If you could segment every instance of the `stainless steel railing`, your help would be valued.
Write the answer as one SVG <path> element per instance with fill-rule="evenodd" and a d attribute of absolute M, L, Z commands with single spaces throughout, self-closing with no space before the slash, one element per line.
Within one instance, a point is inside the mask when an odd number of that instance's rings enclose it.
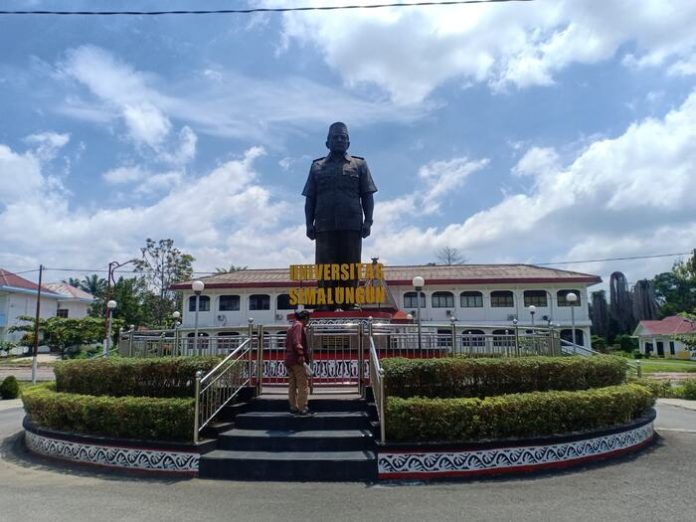
<path fill-rule="evenodd" d="M 369 369 L 370 381 L 375 401 L 380 429 L 380 441 L 384 444 L 386 437 L 385 401 L 384 384 L 384 371 L 380 363 L 379 356 L 375 343 L 371 321 L 368 326 L 369 352 Z"/>
<path fill-rule="evenodd" d="M 194 443 L 198 443 L 201 432 L 214 418 L 242 389 L 252 382 L 253 362 L 252 356 L 253 346 L 252 336 L 245 340 L 222 361 L 204 376 L 200 370 L 196 373 L 195 390 L 194 433 Z"/>

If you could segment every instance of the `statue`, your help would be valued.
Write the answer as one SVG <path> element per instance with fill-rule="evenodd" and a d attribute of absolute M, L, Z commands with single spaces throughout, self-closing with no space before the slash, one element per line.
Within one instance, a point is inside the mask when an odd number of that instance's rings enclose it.
<path fill-rule="evenodd" d="M 330 126 L 326 143 L 330 153 L 325 157 L 314 160 L 302 193 L 305 197 L 306 236 L 315 242 L 315 263 L 321 264 L 361 263 L 362 239 L 370 235 L 373 218 L 374 201 L 373 195 L 377 190 L 366 162 L 362 157 L 352 156 L 347 153 L 350 144 L 348 130 L 344 123 L 336 122 Z"/>

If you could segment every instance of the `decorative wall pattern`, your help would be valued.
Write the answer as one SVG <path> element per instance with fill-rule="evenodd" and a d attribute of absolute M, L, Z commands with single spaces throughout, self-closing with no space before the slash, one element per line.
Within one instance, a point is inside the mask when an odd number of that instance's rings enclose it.
<path fill-rule="evenodd" d="M 25 441 L 27 448 L 31 451 L 45 456 L 79 462 L 120 468 L 192 474 L 198 473 L 200 455 L 196 453 L 150 449 L 130 448 L 99 445 L 70 441 L 44 436 L 25 430 Z"/>
<path fill-rule="evenodd" d="M 502 473 L 515 469 L 532 470 L 556 465 L 560 466 L 611 454 L 639 446 L 652 439 L 654 433 L 653 422 L 625 431 L 587 439 L 555 444 L 518 447 L 505 447 L 479 450 L 444 452 L 380 452 L 378 459 L 378 475 L 380 479 L 417 478 L 433 478 L 449 476 L 460 476 Z"/>

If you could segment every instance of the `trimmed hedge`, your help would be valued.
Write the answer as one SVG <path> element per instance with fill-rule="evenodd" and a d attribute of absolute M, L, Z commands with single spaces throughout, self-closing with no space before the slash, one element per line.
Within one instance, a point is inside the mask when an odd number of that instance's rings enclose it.
<path fill-rule="evenodd" d="M 511 358 L 478 358 L 452 357 L 436 359 L 414 359 L 394 358 L 384 359 L 382 363 L 385 373 L 385 388 L 387 396 L 405 398 L 414 396 L 447 398 L 456 397 L 483 397 L 514 393 L 554 390 L 580 390 L 621 384 L 625 382 L 627 363 L 625 359 L 611 356 L 589 357 L 533 357 Z"/>
<path fill-rule="evenodd" d="M 28 387 L 22 394 L 24 406 L 31 420 L 40 427 L 81 434 L 135 439 L 189 442 L 193 440 L 194 412 L 194 399 L 137 397 L 118 397 L 94 396 L 55 392 L 55 384 Z"/>
<path fill-rule="evenodd" d="M 205 373 L 219 363 L 221 357 L 182 357 L 149 359 L 113 358 L 109 359 L 64 361 L 56 364 L 54 368 L 56 379 L 56 388 L 58 392 L 102 396 L 122 397 L 127 396 L 168 398 L 175 397 L 193 397 L 196 371 L 201 370 Z"/>
<path fill-rule="evenodd" d="M 5 378 L 0 386 L 0 399 L 16 399 L 19 395 L 20 389 L 19 384 L 15 376 L 11 375 Z"/>
<path fill-rule="evenodd" d="M 398 442 L 468 442 L 492 439 L 545 436 L 603 428 L 626 423 L 643 415 L 654 403 L 654 397 L 648 389 L 639 385 L 627 384 L 583 391 L 555 391 L 505 395 L 480 399 L 476 398 L 442 399 L 388 397 L 385 411 L 387 436 L 388 440 Z"/>

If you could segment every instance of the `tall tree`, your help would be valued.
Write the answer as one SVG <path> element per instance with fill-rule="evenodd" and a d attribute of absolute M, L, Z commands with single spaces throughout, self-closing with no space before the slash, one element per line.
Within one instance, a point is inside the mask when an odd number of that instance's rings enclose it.
<path fill-rule="evenodd" d="M 657 302 L 653 285 L 650 280 L 640 280 L 635 284 L 633 291 L 633 315 L 636 321 L 647 320 L 655 320 L 657 317 Z"/>
<path fill-rule="evenodd" d="M 79 278 L 75 278 L 71 277 L 70 278 L 62 280 L 62 282 L 67 284 L 76 288 L 81 288 L 81 283 Z"/>
<path fill-rule="evenodd" d="M 600 336 L 607 339 L 609 335 L 609 316 L 605 290 L 600 291 L 592 292 L 592 301 L 590 310 L 592 325 L 591 329 L 593 334 Z"/>
<path fill-rule="evenodd" d="M 670 272 L 666 272 L 656 275 L 652 281 L 659 307 L 658 315 L 661 318 L 681 313 L 696 313 L 696 252 L 686 261 L 677 261 Z"/>
<path fill-rule="evenodd" d="M 436 255 L 437 259 L 444 265 L 457 265 L 462 264 L 466 262 L 466 258 L 462 256 L 458 249 L 449 246 L 445 246 L 439 250 Z"/>
<path fill-rule="evenodd" d="M 625 275 L 618 271 L 611 274 L 610 279 L 610 302 L 609 313 L 611 320 L 609 337 L 613 338 L 617 335 L 631 332 L 635 325 L 633 315 L 632 298 Z"/>
<path fill-rule="evenodd" d="M 172 284 L 190 279 L 193 274 L 192 264 L 194 259 L 191 255 L 183 253 L 175 247 L 173 239 L 164 239 L 157 241 L 147 238 L 145 247 L 141 248 L 142 258 L 135 262 L 135 269 L 149 294 L 145 296 L 147 306 L 152 315 L 153 323 L 163 326 L 173 311 L 178 308 L 180 297 L 170 288 Z"/>
<path fill-rule="evenodd" d="M 100 297 L 104 295 L 107 287 L 107 283 L 106 279 L 100 277 L 96 274 L 92 274 L 91 276 L 85 276 L 79 283 L 79 288 L 93 295 L 93 296 Z"/>
<path fill-rule="evenodd" d="M 120 276 L 113 286 L 111 292 L 111 299 L 115 300 L 117 304 L 117 308 L 113 311 L 113 317 L 122 319 L 126 325 L 133 325 L 138 326 L 147 324 L 150 320 L 145 305 L 145 290 L 142 283 L 139 279 L 133 278 L 124 279 Z M 100 318 L 104 316 L 105 296 L 99 296 L 90 307 L 89 315 L 93 317 Z"/>

